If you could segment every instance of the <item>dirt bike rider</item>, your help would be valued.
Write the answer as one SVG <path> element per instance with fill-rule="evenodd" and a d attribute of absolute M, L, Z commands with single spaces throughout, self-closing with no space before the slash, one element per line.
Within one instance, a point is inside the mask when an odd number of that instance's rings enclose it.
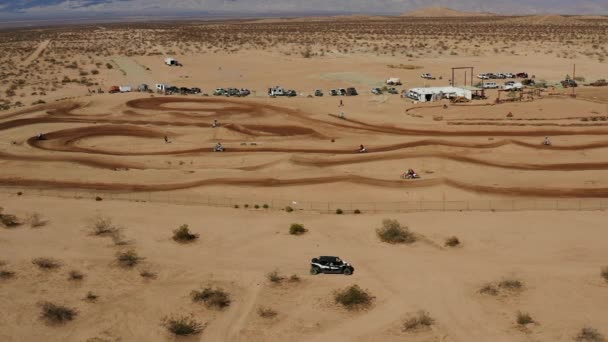
<path fill-rule="evenodd" d="M 222 152 L 224 151 L 224 147 L 222 146 L 220 142 L 219 142 L 215 145 L 214 150 L 214 152 Z"/>
<path fill-rule="evenodd" d="M 360 145 L 360 147 L 358 151 L 358 153 L 367 153 L 367 149 L 362 145 Z"/>
<path fill-rule="evenodd" d="M 547 146 L 551 146 L 551 140 L 550 142 L 549 137 L 545 136 L 547 137 L 544 138 L 543 145 Z"/>

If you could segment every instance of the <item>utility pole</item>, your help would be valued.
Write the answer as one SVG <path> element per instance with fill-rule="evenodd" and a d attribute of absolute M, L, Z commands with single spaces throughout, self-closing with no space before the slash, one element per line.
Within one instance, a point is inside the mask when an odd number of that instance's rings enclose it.
<path fill-rule="evenodd" d="M 573 82 L 576 82 L 576 64 L 574 64 L 573 69 Z M 572 89 L 572 97 L 576 97 L 576 95 L 575 91 L 576 87 L 573 86 Z"/>

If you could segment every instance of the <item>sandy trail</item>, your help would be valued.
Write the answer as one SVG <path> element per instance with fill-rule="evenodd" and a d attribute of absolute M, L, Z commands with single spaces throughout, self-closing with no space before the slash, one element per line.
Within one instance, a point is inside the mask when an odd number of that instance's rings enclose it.
<path fill-rule="evenodd" d="M 30 64 L 42 54 L 47 47 L 50 42 L 50 40 L 43 40 L 38 46 L 34 52 L 24 60 L 23 59 L 22 65 L 26 66 Z"/>

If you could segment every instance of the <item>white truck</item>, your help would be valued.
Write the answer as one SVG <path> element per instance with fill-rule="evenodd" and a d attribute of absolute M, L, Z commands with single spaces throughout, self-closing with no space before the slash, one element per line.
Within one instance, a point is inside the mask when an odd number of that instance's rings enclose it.
<path fill-rule="evenodd" d="M 121 93 L 130 92 L 132 91 L 132 87 L 130 86 L 120 86 L 119 89 Z"/>
<path fill-rule="evenodd" d="M 389 85 L 402 85 L 402 84 L 399 78 L 390 78 L 386 80 L 386 84 Z"/>

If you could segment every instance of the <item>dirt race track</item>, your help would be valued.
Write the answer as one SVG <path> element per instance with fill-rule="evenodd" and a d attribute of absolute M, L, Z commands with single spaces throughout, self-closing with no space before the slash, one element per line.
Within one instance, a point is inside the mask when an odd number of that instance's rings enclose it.
<path fill-rule="evenodd" d="M 0 152 L 6 172 L 0 177 L 0 184 L 9 186 L 124 191 L 164 191 L 190 189 L 203 192 L 205 187 L 228 186 L 255 193 L 261 188 L 281 188 L 292 189 L 287 196 L 304 186 L 331 184 L 357 184 L 372 190 L 395 192 L 438 187 L 444 196 L 451 192 L 493 196 L 602 198 L 608 196 L 608 184 L 598 171 L 608 170 L 608 162 L 589 157 L 602 155 L 608 144 L 604 137 L 608 132 L 600 123 L 573 127 L 534 127 L 533 121 L 552 119 L 529 118 L 515 127 L 490 129 L 474 117 L 451 119 L 470 122 L 465 126 L 440 123 L 418 123 L 403 125 L 398 118 L 389 123 L 370 122 L 358 117 L 341 119 L 334 115 L 315 114 L 296 108 L 246 99 L 161 97 L 139 97 L 102 111 L 92 103 L 64 102 L 5 115 L 1 118 L 0 129 L 10 140 Z M 402 180 L 399 175 L 409 167 L 415 168 L 423 177 L 417 180 Z M 545 135 L 555 139 L 572 138 L 547 147 L 540 143 Z M 227 149 L 224 153 L 212 153 L 214 141 L 221 141 Z M 56 169 L 41 174 L 40 165 L 56 162 Z M 361 154 L 356 152 L 361 141 L 370 152 Z M 130 176 L 112 177 L 109 172 L 126 171 Z M 212 119 L 220 120 L 221 128 L 211 128 Z M 44 140 L 37 139 L 36 132 L 44 132 Z M 429 107 L 418 112 L 442 110 Z M 33 167 L 34 171 L 24 171 L 22 166 Z M 324 199 L 331 200 L 332 194 L 323 194 Z M 163 143 L 166 135 L 171 143 Z"/>

